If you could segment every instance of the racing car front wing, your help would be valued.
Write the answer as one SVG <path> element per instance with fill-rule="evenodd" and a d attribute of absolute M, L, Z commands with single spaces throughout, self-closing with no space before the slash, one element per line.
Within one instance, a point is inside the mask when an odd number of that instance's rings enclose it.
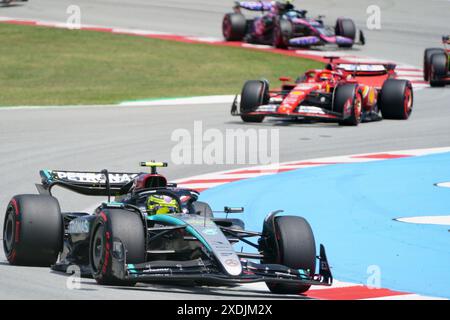
<path fill-rule="evenodd" d="M 343 114 L 326 109 L 319 106 L 309 106 L 301 105 L 297 107 L 295 111 L 287 113 L 278 112 L 279 105 L 274 104 L 272 105 L 267 105 L 259 106 L 256 111 L 245 113 L 245 115 L 258 115 L 278 118 L 303 119 L 310 119 L 336 122 L 335 121 L 345 120 L 345 116 Z M 365 111 L 363 110 L 361 117 L 361 122 L 381 121 L 382 119 L 377 110 Z M 243 115 L 238 110 L 238 97 L 237 95 L 231 107 L 231 116 L 238 116 Z"/>
<path fill-rule="evenodd" d="M 273 117 L 288 118 L 309 118 L 322 119 L 341 120 L 345 117 L 340 113 L 334 112 L 318 106 L 307 106 L 301 105 L 296 108 L 296 111 L 287 113 L 285 112 L 279 112 L 278 109 L 279 105 L 276 104 L 263 105 L 258 107 L 255 111 L 251 112 L 245 113 L 245 115 L 260 115 Z M 242 115 L 238 110 L 239 98 L 240 97 L 236 96 L 232 104 L 231 109 L 231 116 L 238 116 Z"/>
<path fill-rule="evenodd" d="M 137 264 L 126 264 L 126 251 L 121 241 L 114 241 L 112 256 L 112 269 L 115 276 L 120 279 L 141 282 L 156 282 L 165 281 L 169 282 L 178 281 L 195 281 L 203 283 L 211 283 L 223 285 L 231 285 L 260 282 L 281 283 L 295 283 L 305 285 L 312 285 L 331 286 L 333 280 L 326 256 L 324 245 L 320 245 L 320 254 L 318 258 L 320 263 L 319 274 L 315 275 L 309 275 L 307 271 L 300 269 L 294 269 L 278 264 L 261 264 L 252 262 L 245 259 L 240 259 L 242 267 L 242 273 L 237 276 L 231 276 L 221 271 L 213 261 L 199 259 L 187 261 L 154 261 Z"/>

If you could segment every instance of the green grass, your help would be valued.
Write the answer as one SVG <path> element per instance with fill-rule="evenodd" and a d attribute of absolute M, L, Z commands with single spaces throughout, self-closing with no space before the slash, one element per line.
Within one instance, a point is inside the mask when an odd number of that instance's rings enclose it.
<path fill-rule="evenodd" d="M 88 31 L 56 29 L 41 27 L 0 24 L 0 106 L 29 105 L 106 104 L 129 100 L 205 95 L 233 94 L 239 92 L 245 80 L 264 78 L 274 81 L 281 75 L 295 77 L 306 69 L 319 67 L 319 63 L 298 58 L 228 47 L 218 47 L 200 44 L 187 44 L 168 41 Z"/>

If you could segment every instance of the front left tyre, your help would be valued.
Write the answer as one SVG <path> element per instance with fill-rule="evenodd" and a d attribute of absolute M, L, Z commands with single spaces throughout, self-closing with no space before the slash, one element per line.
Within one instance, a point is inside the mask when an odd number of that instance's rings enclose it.
<path fill-rule="evenodd" d="M 289 46 L 289 41 L 292 37 L 293 31 L 293 26 L 291 22 L 291 21 L 284 19 L 277 19 L 274 24 L 273 35 L 273 39 L 272 43 L 273 47 L 281 49 L 287 49 Z"/>
<path fill-rule="evenodd" d="M 344 84 L 336 87 L 334 94 L 332 110 L 341 114 L 342 114 L 342 120 L 339 121 L 339 125 L 350 126 L 357 126 L 361 122 L 362 106 L 362 94 L 358 88 L 357 84 Z"/>
<path fill-rule="evenodd" d="M 93 225 L 91 232 L 89 255 L 90 264 L 94 278 L 98 284 L 104 285 L 131 286 L 135 285 L 136 281 L 125 280 L 118 278 L 114 272 L 112 264 L 114 243 L 119 241 L 123 244 L 126 254 L 126 262 L 129 264 L 145 263 L 146 253 L 146 240 L 144 226 L 141 218 L 136 212 L 120 209 L 105 208 L 97 217 Z"/>
<path fill-rule="evenodd" d="M 241 94 L 240 107 L 241 119 L 245 122 L 252 122 L 259 123 L 263 121 L 265 117 L 264 115 L 248 115 L 248 113 L 253 112 L 260 106 L 269 102 L 269 90 L 268 85 L 266 81 L 258 80 L 248 80 L 244 85 Z"/>
<path fill-rule="evenodd" d="M 59 254 L 62 250 L 64 233 L 63 220 L 58 201 L 53 197 L 45 195 L 20 195 L 14 196 L 8 204 L 5 216 L 3 231 L 3 245 L 5 254 L 7 259 L 10 264 L 27 266 L 46 267 L 50 266 L 56 262 Z"/>
<path fill-rule="evenodd" d="M 224 37 L 226 41 L 242 41 L 246 33 L 247 26 L 247 22 L 245 16 L 239 13 L 229 13 L 224 16 L 222 24 L 222 32 Z"/>
<path fill-rule="evenodd" d="M 335 31 L 335 35 L 340 36 L 352 39 L 354 43 L 355 40 L 356 34 L 356 28 L 355 24 L 352 19 L 344 18 L 340 18 L 336 20 Z M 349 43 L 351 44 L 338 44 L 338 47 L 345 48 L 351 48 L 353 45 L 353 43 Z"/>

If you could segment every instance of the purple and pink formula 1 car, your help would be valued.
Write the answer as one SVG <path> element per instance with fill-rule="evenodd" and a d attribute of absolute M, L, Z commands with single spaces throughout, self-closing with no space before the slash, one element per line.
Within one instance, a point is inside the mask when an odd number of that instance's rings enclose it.
<path fill-rule="evenodd" d="M 357 39 L 357 30 L 353 20 L 346 18 L 338 18 L 335 27 L 326 26 L 323 21 L 323 15 L 316 18 L 310 18 L 306 16 L 307 10 L 298 10 L 289 2 L 283 2 L 273 1 L 269 2 L 255 1 L 236 1 L 233 13 L 229 13 L 224 16 L 222 27 L 224 38 L 228 41 L 242 41 L 259 44 L 271 45 L 277 48 L 300 47 L 307 48 L 311 46 L 317 46 L 329 44 L 334 44 L 341 48 L 351 48 L 354 44 L 365 45 L 365 40 L 363 32 L 359 30 Z M 242 14 L 241 9 L 257 12 L 261 12 L 261 15 L 253 18 L 247 18 Z"/>

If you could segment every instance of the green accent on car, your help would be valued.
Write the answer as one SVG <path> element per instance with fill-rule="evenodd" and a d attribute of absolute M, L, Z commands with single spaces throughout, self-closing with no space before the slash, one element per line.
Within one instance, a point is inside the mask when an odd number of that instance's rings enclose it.
<path fill-rule="evenodd" d="M 165 214 L 160 214 L 162 215 L 157 215 L 147 216 L 148 220 L 160 222 L 179 226 L 186 226 L 186 231 L 193 235 L 195 237 L 210 251 L 212 251 L 212 249 L 208 243 L 198 231 L 188 224 L 182 220 L 175 217 L 171 215 Z"/>
<path fill-rule="evenodd" d="M 118 207 L 123 207 L 124 205 L 124 203 L 120 202 L 110 201 L 112 202 L 104 202 L 102 203 L 109 206 Z"/>
<path fill-rule="evenodd" d="M 297 269 L 297 270 L 299 273 L 301 278 L 305 280 L 309 280 L 310 278 L 310 272 L 306 271 L 308 270 L 301 269 Z M 311 272 L 312 275 L 314 275 L 314 272 Z"/>
<path fill-rule="evenodd" d="M 133 264 L 127 264 L 127 269 L 128 269 L 130 273 L 135 273 L 137 272 L 133 269 L 135 269 L 135 265 Z"/>
<path fill-rule="evenodd" d="M 50 174 L 51 170 L 45 169 L 43 170 L 42 171 L 46 177 L 46 178 L 49 182 L 52 181 L 52 178 Z"/>

